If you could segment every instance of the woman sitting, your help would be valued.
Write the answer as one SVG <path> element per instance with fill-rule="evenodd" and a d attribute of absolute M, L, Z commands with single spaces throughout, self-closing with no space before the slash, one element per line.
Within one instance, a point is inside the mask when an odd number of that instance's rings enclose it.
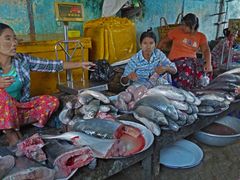
<path fill-rule="evenodd" d="M 5 134 L 10 145 L 15 145 L 21 136 L 19 129 L 22 125 L 29 124 L 34 124 L 35 126 L 42 127 L 46 124 L 52 113 L 57 110 L 59 103 L 58 99 L 53 96 L 46 95 L 30 98 L 30 71 L 49 72 L 56 72 L 61 71 L 64 69 L 69 69 L 82 67 L 88 69 L 95 64 L 85 62 L 87 63 L 73 62 L 65 62 L 58 60 L 55 61 L 33 57 L 25 54 L 16 53 L 17 45 L 17 41 L 16 36 L 12 28 L 6 24 L 0 23 L 0 115 L 0 128 Z"/>
<path fill-rule="evenodd" d="M 171 78 L 171 74 L 175 74 L 177 72 L 175 64 L 170 61 L 165 55 L 163 52 L 158 49 L 156 49 L 156 35 L 152 32 L 151 28 L 145 32 L 142 33 L 140 37 L 140 42 L 141 50 L 140 50 L 133 56 L 132 56 L 130 60 L 126 66 L 123 74 L 120 81 L 124 85 L 128 85 L 134 83 L 134 84 L 138 84 L 145 85 L 149 87 L 159 84 L 168 84 L 172 82 Z"/>

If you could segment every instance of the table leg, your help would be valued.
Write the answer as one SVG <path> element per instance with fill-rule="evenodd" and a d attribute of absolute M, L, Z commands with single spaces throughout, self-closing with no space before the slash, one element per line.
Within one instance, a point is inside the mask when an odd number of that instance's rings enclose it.
<path fill-rule="evenodd" d="M 147 156 L 145 159 L 142 160 L 142 165 L 144 172 L 144 180 L 153 180 L 152 169 L 152 155 Z"/>

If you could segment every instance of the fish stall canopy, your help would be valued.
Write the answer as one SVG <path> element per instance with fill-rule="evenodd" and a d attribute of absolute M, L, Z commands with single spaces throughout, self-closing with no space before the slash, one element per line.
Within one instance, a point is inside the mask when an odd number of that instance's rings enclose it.
<path fill-rule="evenodd" d="M 71 0 L 58 2 L 52 1 L 8 1 L 0 0 L 0 22 L 8 24 L 15 30 L 19 42 L 17 52 L 29 54 L 37 57 L 51 59 L 62 59 L 66 61 L 81 62 L 96 62 L 95 72 L 90 74 L 87 70 L 77 69 L 62 72 L 59 77 L 54 73 L 31 72 L 31 96 L 46 95 L 54 95 L 59 99 L 60 105 L 51 116 L 48 111 L 42 113 L 37 120 L 46 115 L 49 122 L 43 127 L 39 127 L 35 124 L 17 127 L 16 132 L 19 141 L 13 147 L 9 147 L 8 134 L 5 128 L 0 136 L 0 169 L 0 179 L 51 179 L 76 177 L 86 179 L 105 179 L 131 166 L 141 162 L 144 170 L 144 179 L 160 177 L 159 172 L 159 161 L 160 149 L 180 139 L 197 132 L 222 117 L 232 113 L 239 119 L 240 63 L 240 47 L 237 40 L 232 44 L 226 53 L 223 47 L 219 52 L 219 70 L 211 80 L 207 79 L 196 88 L 186 89 L 163 83 L 159 84 L 155 78 L 140 84 L 133 83 L 126 87 L 122 86 L 120 82 L 125 64 L 140 48 L 138 40 L 141 34 L 150 27 L 158 35 L 160 17 L 165 17 L 172 26 L 178 14 L 186 15 L 191 12 L 199 17 L 200 31 L 206 34 L 211 50 L 222 40 L 226 44 L 228 38 L 223 38 L 221 33 L 227 26 L 231 32 L 239 32 L 239 18 L 240 1 L 213 1 L 203 0 L 199 1 L 183 0 L 154 0 L 150 1 L 138 0 L 91 0 L 87 1 L 79 0 Z M 40 106 L 26 102 L 7 101 L 0 105 L 8 108 L 13 106 L 21 112 L 31 106 L 31 111 L 37 110 Z M 91 77 L 105 86 L 102 90 L 90 88 L 78 88 L 68 82 L 79 81 L 88 84 Z M 59 78 L 66 79 L 65 84 L 73 89 L 59 93 L 58 89 Z M 239 57 L 233 67 L 229 60 L 233 52 L 239 52 Z M 81 32 L 70 38 L 67 30 Z M 78 42 L 79 46 L 74 46 L 69 42 Z M 4 90 L 0 89 L 0 95 L 7 94 Z M 7 122 L 4 118 L 0 117 L 1 122 Z M 224 60 L 223 55 L 229 55 Z M 158 42 L 162 37 L 157 37 Z M 60 47 L 55 45 L 61 43 Z"/>

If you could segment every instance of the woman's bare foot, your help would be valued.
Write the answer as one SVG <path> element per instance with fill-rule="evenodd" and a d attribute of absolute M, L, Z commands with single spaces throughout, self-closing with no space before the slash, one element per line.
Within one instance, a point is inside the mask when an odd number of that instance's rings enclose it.
<path fill-rule="evenodd" d="M 6 135 L 9 145 L 12 146 L 16 145 L 19 140 L 19 138 L 15 130 L 10 129 L 8 130 L 4 130 L 4 132 Z"/>

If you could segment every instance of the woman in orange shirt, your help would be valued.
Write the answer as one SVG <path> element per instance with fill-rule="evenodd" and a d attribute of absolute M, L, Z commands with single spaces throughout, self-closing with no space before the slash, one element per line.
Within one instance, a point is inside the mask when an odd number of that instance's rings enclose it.
<path fill-rule="evenodd" d="M 201 86 L 201 80 L 205 71 L 210 77 L 212 71 L 211 58 L 210 50 L 208 44 L 206 36 L 202 32 L 198 32 L 199 22 L 198 18 L 195 14 L 189 13 L 183 17 L 182 21 L 182 25 L 168 32 L 168 36 L 160 41 L 157 47 L 161 50 L 167 43 L 172 42 L 172 46 L 168 58 L 175 63 L 177 67 L 178 73 L 173 76 L 173 82 L 176 86 L 181 87 L 188 90 L 197 87 Z M 196 54 L 199 48 L 200 48 L 204 57 L 205 61 L 201 59 L 197 59 Z"/>

